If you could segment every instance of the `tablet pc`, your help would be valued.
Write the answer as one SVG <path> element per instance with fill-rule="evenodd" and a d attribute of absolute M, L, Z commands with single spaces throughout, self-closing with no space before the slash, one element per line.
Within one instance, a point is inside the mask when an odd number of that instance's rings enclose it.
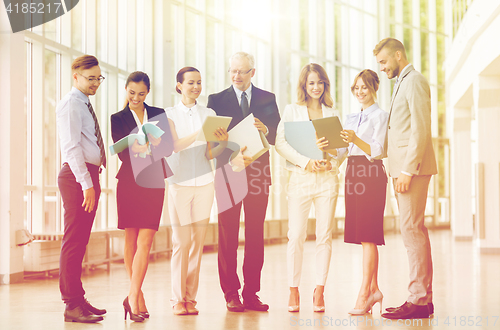
<path fill-rule="evenodd" d="M 327 149 L 340 148 L 348 147 L 349 144 L 344 142 L 339 133 L 343 130 L 340 120 L 336 115 L 332 117 L 328 117 L 316 119 L 312 120 L 318 138 L 325 137 L 329 143 Z"/>
<path fill-rule="evenodd" d="M 201 129 L 196 139 L 198 141 L 205 141 L 218 142 L 217 138 L 215 137 L 214 132 L 220 127 L 227 129 L 230 124 L 232 117 L 222 116 L 207 116 L 204 121 Z"/>

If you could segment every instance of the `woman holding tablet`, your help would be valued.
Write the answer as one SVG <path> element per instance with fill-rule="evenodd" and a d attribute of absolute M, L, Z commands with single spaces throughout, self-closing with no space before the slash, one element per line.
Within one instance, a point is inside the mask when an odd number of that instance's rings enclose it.
<path fill-rule="evenodd" d="M 325 304 L 323 295 L 331 258 L 332 231 L 338 192 L 338 168 L 337 161 L 328 156 L 323 159 L 313 159 L 301 154 L 288 143 L 285 138 L 285 122 L 302 121 L 307 121 L 323 117 L 338 116 L 338 111 L 333 108 L 333 101 L 330 95 L 330 83 L 326 72 L 320 65 L 312 63 L 302 67 L 297 88 L 298 98 L 297 103 L 286 106 L 278 127 L 275 147 L 277 152 L 288 161 L 286 167 L 290 172 L 290 176 L 287 190 L 289 222 L 288 236 L 289 240 L 287 250 L 288 282 L 290 289 L 288 308 L 289 312 L 299 312 L 299 292 L 298 287 L 300 283 L 303 255 L 303 245 L 306 238 L 307 222 L 312 203 L 315 205 L 316 217 L 316 286 L 313 296 L 313 308 L 315 312 L 325 312 Z"/>
<path fill-rule="evenodd" d="M 174 141 L 174 154 L 166 160 L 175 174 L 169 178 L 168 200 L 169 212 L 172 229 L 173 254 L 171 262 L 172 284 L 172 297 L 171 301 L 174 315 L 198 314 L 195 300 L 198 288 L 200 265 L 206 231 L 214 198 L 214 189 L 212 169 L 209 160 L 218 156 L 226 148 L 228 136 L 226 129 L 220 128 L 213 133 L 219 142 L 217 146 L 213 143 L 195 140 L 207 116 L 216 116 L 214 111 L 198 104 L 196 100 L 199 96 L 202 89 L 200 72 L 196 68 L 190 67 L 185 67 L 178 71 L 176 91 L 183 96 L 178 105 L 166 110 Z"/>
<path fill-rule="evenodd" d="M 387 178 L 382 160 L 386 155 L 385 144 L 389 114 L 381 109 L 376 102 L 376 95 L 379 85 L 379 78 L 374 71 L 368 69 L 362 71 L 355 77 L 351 90 L 361 105 L 361 111 L 347 116 L 341 136 L 345 142 L 350 144 L 347 148 L 337 149 L 339 158 L 347 153 L 348 159 L 345 182 L 345 207 L 346 211 L 344 237 L 345 243 L 361 244 L 363 248 L 363 280 L 355 306 L 349 313 L 353 315 L 361 315 L 371 310 L 374 304 L 378 302 L 382 311 L 382 303 L 383 295 L 379 289 L 377 280 L 378 268 L 378 252 L 377 245 L 384 245 L 383 221 L 386 196 Z M 323 148 L 326 142 L 320 140 L 317 147 Z"/>

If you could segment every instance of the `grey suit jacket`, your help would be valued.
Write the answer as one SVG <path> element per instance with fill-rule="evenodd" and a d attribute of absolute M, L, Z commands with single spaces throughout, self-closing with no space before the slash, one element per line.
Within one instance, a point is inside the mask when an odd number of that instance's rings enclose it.
<path fill-rule="evenodd" d="M 437 174 L 437 165 L 432 143 L 431 126 L 431 111 L 430 88 L 427 79 L 420 73 L 415 70 L 411 64 L 403 70 L 400 76 L 400 80 L 393 93 L 391 102 L 388 132 L 388 149 L 389 172 L 391 177 L 396 178 L 400 176 L 401 170 L 415 175 L 432 175 Z"/>

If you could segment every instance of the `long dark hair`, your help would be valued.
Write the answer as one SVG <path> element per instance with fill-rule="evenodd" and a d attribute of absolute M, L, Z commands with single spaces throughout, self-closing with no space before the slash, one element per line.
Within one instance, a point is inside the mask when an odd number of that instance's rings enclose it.
<path fill-rule="evenodd" d="M 199 72 L 199 70 L 193 67 L 185 67 L 181 69 L 180 69 L 177 74 L 176 79 L 177 82 L 182 84 L 184 80 L 184 74 L 188 72 Z M 176 89 L 177 93 L 182 94 L 181 90 L 176 86 Z"/>
<path fill-rule="evenodd" d="M 132 82 L 138 83 L 142 82 L 146 85 L 148 93 L 150 89 L 150 81 L 149 76 L 145 73 L 140 71 L 136 71 L 131 73 L 128 77 L 126 81 L 125 87 L 127 87 L 131 81 Z M 128 100 L 126 97 L 125 101 L 124 108 L 128 105 Z"/>

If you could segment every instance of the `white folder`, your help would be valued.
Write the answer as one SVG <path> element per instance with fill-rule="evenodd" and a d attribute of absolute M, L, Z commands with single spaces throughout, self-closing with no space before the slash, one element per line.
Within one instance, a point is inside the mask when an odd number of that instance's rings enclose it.
<path fill-rule="evenodd" d="M 243 153 L 243 155 L 252 157 L 252 161 L 254 161 L 271 148 L 266 138 L 262 132 L 257 129 L 254 125 L 255 121 L 253 114 L 250 114 L 228 132 L 228 141 L 235 143 L 239 146 L 240 149 L 246 146 L 247 148 Z"/>

